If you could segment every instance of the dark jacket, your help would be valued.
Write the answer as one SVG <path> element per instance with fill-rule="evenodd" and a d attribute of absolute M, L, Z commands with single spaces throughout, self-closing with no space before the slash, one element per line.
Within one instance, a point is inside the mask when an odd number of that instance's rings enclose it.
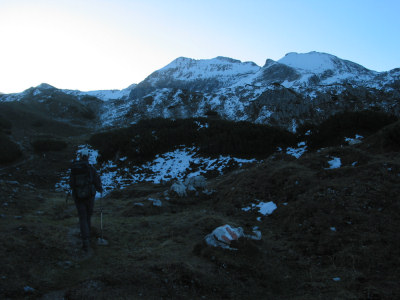
<path fill-rule="evenodd" d="M 101 179 L 95 168 L 86 160 L 82 160 L 77 163 L 80 163 L 85 163 L 88 165 L 92 180 L 93 188 L 93 195 L 91 196 L 95 196 L 95 191 L 97 191 L 101 193 L 103 190 L 102 186 Z M 72 195 L 75 196 L 75 186 L 74 177 L 72 173 L 73 172 L 70 172 L 70 176 L 69 185 L 72 191 Z M 75 163 L 76 165 L 77 161 L 75 161 L 74 161 L 71 166 L 71 171 L 73 166 Z"/>

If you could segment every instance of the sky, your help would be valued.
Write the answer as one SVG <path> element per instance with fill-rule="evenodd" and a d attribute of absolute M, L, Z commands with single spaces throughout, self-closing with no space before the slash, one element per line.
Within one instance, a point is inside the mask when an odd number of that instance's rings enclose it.
<path fill-rule="evenodd" d="M 261 66 L 269 59 L 278 60 L 290 52 L 306 53 L 312 51 L 324 52 L 355 62 L 375 71 L 386 71 L 400 67 L 400 20 L 398 16 L 400 1 L 394 0 L 188 0 L 0 0 L 0 92 L 5 93 L 21 92 L 30 87 L 45 83 L 64 89 L 77 89 L 84 91 L 125 88 L 134 83 L 138 83 L 155 71 L 181 56 L 196 59 L 210 59 L 220 55 L 244 61 L 252 61 Z"/>

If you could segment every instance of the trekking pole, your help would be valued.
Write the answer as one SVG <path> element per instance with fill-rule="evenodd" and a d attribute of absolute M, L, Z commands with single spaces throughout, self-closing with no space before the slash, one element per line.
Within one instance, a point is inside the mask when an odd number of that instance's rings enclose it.
<path fill-rule="evenodd" d="M 100 210 L 101 232 L 101 238 L 98 238 L 98 244 L 101 245 L 108 245 L 108 243 L 103 237 L 103 209 L 102 200 L 103 194 L 101 191 L 100 206 Z"/>
<path fill-rule="evenodd" d="M 102 196 L 103 196 L 101 192 L 100 204 L 100 208 L 101 222 L 101 240 L 103 240 L 103 211 L 102 200 Z"/>

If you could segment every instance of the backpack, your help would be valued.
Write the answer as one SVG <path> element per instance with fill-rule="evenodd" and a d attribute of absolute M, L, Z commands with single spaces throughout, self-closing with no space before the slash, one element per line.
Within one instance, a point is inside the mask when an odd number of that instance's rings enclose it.
<path fill-rule="evenodd" d="M 88 199 L 95 194 L 94 190 L 93 177 L 90 167 L 89 163 L 85 161 L 77 161 L 73 163 L 71 169 L 71 173 L 73 180 L 73 188 L 76 198 L 82 200 Z"/>

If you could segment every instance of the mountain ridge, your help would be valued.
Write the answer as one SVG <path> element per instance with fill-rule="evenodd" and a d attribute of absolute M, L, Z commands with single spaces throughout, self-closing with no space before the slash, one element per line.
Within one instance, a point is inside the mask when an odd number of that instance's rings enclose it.
<path fill-rule="evenodd" d="M 290 52 L 277 61 L 267 59 L 265 65 L 261 67 L 253 62 L 246 62 L 221 56 L 210 59 L 195 59 L 180 57 L 160 69 L 153 72 L 141 82 L 122 90 L 106 90 L 83 92 L 76 90 L 59 90 L 47 84 L 28 89 L 21 93 L 0 95 L 0 102 L 9 101 L 18 101 L 29 98 L 41 101 L 52 93 L 63 93 L 87 101 L 91 97 L 101 100 L 97 105 L 99 114 L 96 126 L 124 126 L 145 118 L 161 117 L 168 118 L 182 118 L 206 116 L 208 112 L 214 112 L 223 118 L 235 121 L 246 121 L 276 125 L 287 128 L 293 128 L 293 121 L 300 124 L 306 121 L 317 122 L 335 113 L 346 110 L 378 109 L 399 114 L 400 84 L 400 69 L 396 68 L 389 71 L 381 72 L 370 70 L 358 64 L 327 53 L 313 51 L 306 53 Z"/>

